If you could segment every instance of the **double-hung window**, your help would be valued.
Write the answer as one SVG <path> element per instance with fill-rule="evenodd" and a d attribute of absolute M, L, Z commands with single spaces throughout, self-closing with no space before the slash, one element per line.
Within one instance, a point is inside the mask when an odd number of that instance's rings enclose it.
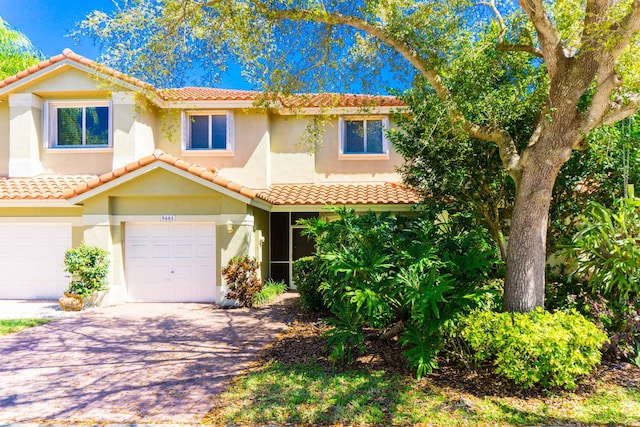
<path fill-rule="evenodd" d="M 47 147 L 54 148 L 106 148 L 111 146 L 111 105 L 109 101 L 71 101 L 59 102 L 47 102 L 45 109 L 45 140 Z"/>
<path fill-rule="evenodd" d="M 230 153 L 233 149 L 232 145 L 233 131 L 233 117 L 231 112 L 223 111 L 221 112 L 187 112 L 183 121 L 184 131 L 184 148 L 187 150 L 207 150 L 212 152 L 225 153 Z"/>
<path fill-rule="evenodd" d="M 341 132 L 341 150 L 340 154 L 348 156 L 366 155 L 385 156 L 388 154 L 388 143 L 384 132 L 388 127 L 388 119 L 385 117 L 363 118 L 357 117 L 352 118 L 346 117 L 341 119 L 340 134 Z"/>

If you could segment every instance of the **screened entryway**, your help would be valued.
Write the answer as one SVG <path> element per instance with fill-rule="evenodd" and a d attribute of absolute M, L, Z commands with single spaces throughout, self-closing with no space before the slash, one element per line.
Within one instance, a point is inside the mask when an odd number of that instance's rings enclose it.
<path fill-rule="evenodd" d="M 315 250 L 313 242 L 302 235 L 303 226 L 296 224 L 298 220 L 318 217 L 320 213 L 314 212 L 272 212 L 270 221 L 271 243 L 270 251 L 271 255 L 270 272 L 270 277 L 277 281 L 283 281 L 291 286 L 295 285 L 292 281 L 292 269 L 293 261 L 306 256 L 312 255 Z"/>

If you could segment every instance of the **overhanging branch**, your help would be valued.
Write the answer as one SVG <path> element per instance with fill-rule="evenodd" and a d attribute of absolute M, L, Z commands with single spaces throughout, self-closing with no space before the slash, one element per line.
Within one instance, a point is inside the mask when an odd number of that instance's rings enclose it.
<path fill-rule="evenodd" d="M 560 65 L 566 58 L 564 54 L 560 36 L 548 15 L 543 4 L 543 0 L 517 0 L 521 7 L 529 17 L 535 28 L 541 48 L 541 52 L 551 78 L 553 79 L 560 74 Z"/>
<path fill-rule="evenodd" d="M 493 142 L 498 145 L 504 166 L 510 175 L 519 183 L 520 176 L 519 155 L 513 139 L 507 131 L 478 125 L 468 121 L 455 105 L 450 92 L 437 72 L 413 49 L 403 41 L 388 33 L 384 28 L 357 17 L 342 14 L 335 12 L 328 12 L 324 9 L 319 10 L 305 9 L 272 9 L 261 2 L 255 2 L 256 9 L 268 19 L 313 22 L 336 25 L 343 25 L 360 30 L 380 40 L 400 54 L 421 74 L 425 77 L 447 109 L 449 115 L 454 123 L 457 123 L 470 137 L 489 142 Z"/>
<path fill-rule="evenodd" d="M 526 52 L 540 58 L 543 58 L 542 52 L 532 44 L 513 43 L 505 41 L 505 38 L 507 31 L 506 25 L 502 16 L 495 4 L 495 0 L 491 0 L 487 1 L 481 1 L 477 4 L 486 6 L 490 8 L 495 16 L 500 29 L 498 37 L 497 49 L 503 51 L 515 51 Z"/>

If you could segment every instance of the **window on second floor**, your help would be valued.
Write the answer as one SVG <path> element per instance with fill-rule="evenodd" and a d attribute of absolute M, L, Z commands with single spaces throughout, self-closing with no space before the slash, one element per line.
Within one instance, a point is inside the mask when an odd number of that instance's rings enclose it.
<path fill-rule="evenodd" d="M 361 118 L 356 117 L 352 118 L 341 118 L 340 134 L 341 132 L 340 155 L 369 155 L 384 156 L 388 155 L 388 144 L 384 132 L 388 127 L 388 121 L 387 117 Z"/>
<path fill-rule="evenodd" d="M 111 146 L 111 107 L 109 101 L 67 101 L 63 102 L 47 102 L 45 109 L 45 138 L 46 146 L 52 148 L 103 148 Z"/>
<path fill-rule="evenodd" d="M 231 152 L 233 148 L 233 117 L 231 112 L 189 112 L 185 114 L 183 123 L 184 141 L 184 149 L 189 150 L 208 150 L 214 152 Z"/>

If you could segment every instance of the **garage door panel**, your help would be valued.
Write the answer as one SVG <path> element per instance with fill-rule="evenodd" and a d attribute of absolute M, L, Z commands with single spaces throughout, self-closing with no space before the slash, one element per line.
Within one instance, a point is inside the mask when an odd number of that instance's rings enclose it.
<path fill-rule="evenodd" d="M 215 245 L 211 244 L 198 244 L 197 249 L 197 257 L 200 258 L 205 258 L 210 259 L 215 257 Z"/>
<path fill-rule="evenodd" d="M 71 224 L 66 223 L 46 224 L 21 224 L 0 224 L 0 299 L 58 299 L 67 286 L 69 281 L 64 272 L 64 252 L 71 247 Z"/>
<path fill-rule="evenodd" d="M 152 246 L 152 251 L 151 258 L 156 259 L 162 258 L 165 259 L 169 259 L 171 256 L 171 248 L 169 244 L 155 244 L 153 245 Z"/>
<path fill-rule="evenodd" d="M 178 258 L 183 258 L 192 259 L 193 257 L 193 244 L 189 243 L 177 243 L 175 246 L 175 257 Z"/>
<path fill-rule="evenodd" d="M 167 302 L 215 302 L 215 223 L 128 223 L 125 227 L 125 262 L 127 286 L 130 299 L 134 301 Z M 143 252 L 140 247 L 148 248 Z M 145 257 L 139 255 L 144 252 Z"/>

